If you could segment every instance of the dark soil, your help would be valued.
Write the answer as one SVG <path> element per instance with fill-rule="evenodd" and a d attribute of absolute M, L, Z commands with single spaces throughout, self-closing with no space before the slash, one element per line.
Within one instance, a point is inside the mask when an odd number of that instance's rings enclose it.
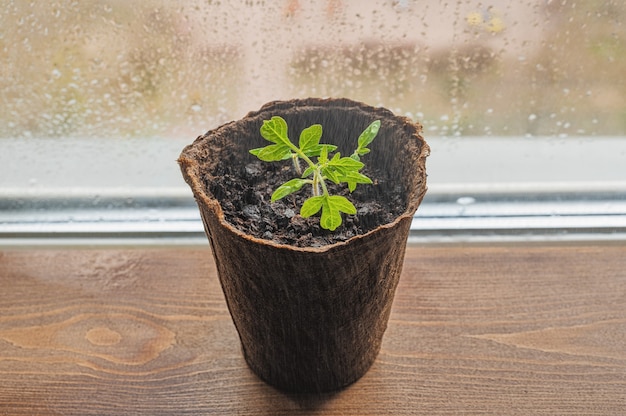
<path fill-rule="evenodd" d="M 366 166 L 361 172 L 371 178 L 374 184 L 368 185 L 359 184 L 354 192 L 350 193 L 346 184 L 337 185 L 327 181 L 331 195 L 345 195 L 357 208 L 357 215 L 343 215 L 342 225 L 332 232 L 321 228 L 319 224 L 319 214 L 305 219 L 299 215 L 301 205 L 311 194 L 311 188 L 306 186 L 299 191 L 271 204 L 270 197 L 274 190 L 283 183 L 295 177 L 292 161 L 271 163 L 254 161 L 246 165 L 234 164 L 223 164 L 213 180 L 209 182 L 205 177 L 205 183 L 208 189 L 220 202 L 227 221 L 241 231 L 255 237 L 272 241 L 276 243 L 302 247 L 319 247 L 344 241 L 358 235 L 364 234 L 380 226 L 391 222 L 406 210 L 406 203 L 401 186 L 393 185 L 385 173 L 378 171 L 368 171 Z"/>

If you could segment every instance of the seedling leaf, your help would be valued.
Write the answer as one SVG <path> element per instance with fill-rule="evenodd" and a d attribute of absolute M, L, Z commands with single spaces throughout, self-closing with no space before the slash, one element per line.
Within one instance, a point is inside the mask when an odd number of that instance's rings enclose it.
<path fill-rule="evenodd" d="M 314 124 L 309 127 L 304 129 L 300 134 L 299 145 L 300 150 L 307 154 L 307 152 L 318 149 L 319 142 L 322 136 L 322 126 L 319 124 Z"/>
<path fill-rule="evenodd" d="M 341 178 L 348 176 L 352 172 L 357 173 L 365 164 L 350 157 L 345 157 L 341 158 L 339 153 L 336 153 L 330 161 L 321 168 L 323 175 L 324 175 L 333 182 L 338 184 L 342 182 L 347 182 Z"/>
<path fill-rule="evenodd" d="M 324 196 L 315 196 L 306 200 L 301 207 L 300 214 L 303 218 L 307 218 L 311 216 L 316 214 L 321 209 L 324 202 Z"/>
<path fill-rule="evenodd" d="M 327 153 L 331 153 L 337 149 L 337 146 L 326 144 L 320 144 L 313 146 L 303 151 L 306 156 L 311 157 L 315 157 L 320 156 L 321 152 L 325 148 Z"/>
<path fill-rule="evenodd" d="M 323 195 L 324 200 L 322 207 L 322 214 L 320 220 L 321 227 L 333 231 L 339 226 L 341 225 L 342 221 L 341 212 L 348 214 L 356 214 L 356 208 L 348 199 L 342 196 L 334 195 L 333 196 Z"/>
<path fill-rule="evenodd" d="M 303 173 L 301 177 L 304 178 L 309 176 L 315 172 L 316 168 L 315 166 L 309 166 Z"/>
<path fill-rule="evenodd" d="M 250 154 L 251 153 L 256 156 L 261 160 L 270 162 L 284 160 L 289 158 L 291 154 L 289 147 L 281 143 L 282 144 L 277 144 L 269 145 L 265 147 L 250 150 Z"/>
<path fill-rule="evenodd" d="M 322 147 L 318 160 L 318 163 L 321 165 L 326 164 L 328 161 L 328 148 L 324 147 Z"/>
<path fill-rule="evenodd" d="M 284 143 L 289 142 L 288 135 L 288 129 L 286 121 L 282 117 L 278 116 L 274 116 L 269 120 L 265 120 L 262 125 L 260 130 L 262 137 L 271 142 L 276 143 Z"/>
<path fill-rule="evenodd" d="M 356 188 L 357 184 L 373 184 L 370 178 L 364 175 L 359 172 L 352 171 L 347 173 L 340 178 L 341 182 L 347 182 L 350 192 L 353 192 Z"/>
<path fill-rule="evenodd" d="M 370 153 L 370 149 L 366 147 L 374 140 L 377 135 L 380 128 L 380 120 L 376 120 L 369 125 L 361 134 L 358 139 L 358 146 L 354 153 L 350 156 L 355 160 L 360 160 L 360 156 Z"/>
<path fill-rule="evenodd" d="M 322 174 L 333 182 L 337 184 L 341 183 L 340 182 L 340 177 L 338 174 L 337 170 L 333 169 L 329 167 L 326 167 L 321 169 Z"/>
<path fill-rule="evenodd" d="M 292 193 L 296 192 L 301 189 L 304 184 L 312 182 L 309 180 L 295 178 L 279 186 L 273 193 L 271 197 L 271 202 L 274 202 Z"/>
<path fill-rule="evenodd" d="M 353 171 L 357 171 L 364 167 L 364 163 L 353 159 L 354 158 L 347 157 L 339 158 L 339 153 L 336 153 L 333 158 L 329 161 L 328 165 L 340 171 L 344 172 Z"/>
<path fill-rule="evenodd" d="M 374 139 L 378 133 L 380 126 L 380 120 L 376 120 L 369 125 L 361 134 L 358 139 L 358 149 L 365 149 Z"/>

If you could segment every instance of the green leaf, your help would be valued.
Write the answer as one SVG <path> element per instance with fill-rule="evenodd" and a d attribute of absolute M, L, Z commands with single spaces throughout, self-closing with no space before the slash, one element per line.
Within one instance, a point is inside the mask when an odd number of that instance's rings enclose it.
<path fill-rule="evenodd" d="M 358 161 L 351 157 L 346 157 L 340 158 L 337 152 L 332 159 L 326 164 L 322 168 L 322 173 L 334 182 L 337 183 L 341 182 L 340 176 L 344 176 L 351 172 L 358 172 L 364 165 L 362 162 Z"/>
<path fill-rule="evenodd" d="M 354 152 L 350 157 L 354 160 L 360 161 L 360 156 L 362 156 L 369 153 L 371 151 L 367 147 L 374 139 L 377 135 L 380 127 L 380 120 L 376 120 L 369 125 L 361 134 L 358 139 L 358 144 L 357 148 Z"/>
<path fill-rule="evenodd" d="M 365 149 L 374 139 L 377 135 L 381 124 L 380 120 L 376 120 L 369 125 L 361 134 L 358 139 L 358 149 Z"/>
<path fill-rule="evenodd" d="M 341 182 L 339 174 L 336 169 L 335 169 L 327 167 L 326 168 L 322 168 L 322 175 L 334 182 L 335 184 L 339 184 Z"/>
<path fill-rule="evenodd" d="M 335 195 L 333 196 L 323 196 L 324 199 L 322 209 L 322 214 L 320 220 L 320 227 L 333 231 L 342 224 L 341 212 L 349 214 L 356 214 L 356 208 L 348 199 L 342 196 Z"/>
<path fill-rule="evenodd" d="M 337 149 L 337 146 L 328 144 L 318 144 L 318 145 L 310 147 L 310 148 L 302 151 L 309 157 L 315 157 L 320 156 L 322 149 L 325 148 L 327 153 L 331 153 Z"/>
<path fill-rule="evenodd" d="M 367 184 L 371 184 L 372 182 L 370 178 L 363 174 L 359 172 L 355 171 L 350 171 L 340 177 L 341 181 L 345 182 L 352 181 L 353 181 L 357 183 Z"/>
<path fill-rule="evenodd" d="M 325 165 L 328 161 L 328 149 L 327 147 L 323 147 L 321 150 L 318 160 L 318 163 L 323 165 L 324 163 Z"/>
<path fill-rule="evenodd" d="M 302 174 L 301 177 L 304 178 L 309 176 L 315 172 L 316 167 L 309 166 Z"/>
<path fill-rule="evenodd" d="M 356 188 L 357 184 L 361 183 L 362 184 L 371 184 L 372 182 L 370 178 L 364 175 L 359 172 L 351 171 L 340 177 L 340 182 L 347 182 L 350 192 L 353 192 Z"/>
<path fill-rule="evenodd" d="M 307 218 L 317 213 L 321 209 L 324 202 L 325 196 L 314 196 L 306 200 L 301 207 L 300 214 L 303 218 Z"/>
<path fill-rule="evenodd" d="M 250 150 L 250 153 L 258 157 L 260 160 L 269 162 L 274 161 L 278 161 L 286 159 L 290 157 L 291 152 L 288 146 L 282 144 L 275 144 L 266 146 L 262 148 L 258 148 Z"/>
<path fill-rule="evenodd" d="M 341 158 L 339 153 L 336 153 L 331 160 L 324 165 L 321 170 L 324 176 L 337 184 L 341 182 L 348 182 L 348 180 L 342 178 L 348 177 L 351 172 L 357 173 L 364 165 L 362 162 L 358 161 L 351 157 L 345 157 Z M 355 189 L 351 186 L 351 190 Z"/>
<path fill-rule="evenodd" d="M 322 212 L 320 220 L 320 227 L 333 231 L 342 224 L 341 212 L 348 214 L 356 214 L 356 208 L 348 199 L 342 196 L 336 196 L 323 195 L 321 196 L 311 197 L 304 203 L 301 209 L 301 216 L 306 218 L 317 213 L 321 208 Z"/>
<path fill-rule="evenodd" d="M 328 204 L 331 209 L 346 213 L 347 214 L 356 214 L 357 212 L 356 208 L 346 197 L 337 195 L 329 196 L 328 195 L 327 200 Z"/>
<path fill-rule="evenodd" d="M 361 162 L 349 157 L 345 157 L 341 158 L 338 157 L 339 153 L 336 153 L 332 159 L 328 163 L 328 165 L 338 169 L 341 171 L 357 171 L 364 167 L 364 164 Z"/>
<path fill-rule="evenodd" d="M 288 129 L 286 121 L 282 117 L 278 116 L 274 116 L 269 120 L 264 120 L 260 130 L 261 135 L 267 140 L 274 143 L 286 143 L 290 142 L 288 135 Z"/>
<path fill-rule="evenodd" d="M 322 136 L 322 126 L 319 124 L 314 124 L 309 127 L 302 130 L 299 140 L 299 148 L 308 156 L 307 152 L 311 151 L 313 149 L 318 147 L 320 140 Z"/>
<path fill-rule="evenodd" d="M 271 197 L 271 202 L 274 202 L 284 197 L 301 189 L 304 184 L 312 182 L 309 180 L 300 179 L 296 178 L 288 181 L 277 188 L 274 192 Z"/>

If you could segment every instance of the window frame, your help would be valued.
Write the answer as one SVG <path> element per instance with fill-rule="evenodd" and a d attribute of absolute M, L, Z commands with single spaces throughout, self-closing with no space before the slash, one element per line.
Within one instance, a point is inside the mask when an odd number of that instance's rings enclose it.
<path fill-rule="evenodd" d="M 486 138 L 470 137 L 456 138 L 434 137 L 427 140 L 432 150 L 427 163 L 428 191 L 412 222 L 409 243 L 499 241 L 576 240 L 626 240 L 626 180 L 618 180 L 624 170 L 622 159 L 626 152 L 626 137 L 593 137 L 571 139 L 572 143 L 553 138 Z M 0 161 L 0 246 L 22 246 L 87 244 L 92 245 L 190 245 L 207 244 L 203 228 L 195 202 L 179 171 L 176 159 L 179 153 L 193 139 L 139 139 L 119 140 L 88 139 L 27 140 L 6 140 Z M 528 154 L 527 163 L 520 163 L 522 154 Z M 532 168 L 533 174 L 528 176 L 525 171 Z"/>

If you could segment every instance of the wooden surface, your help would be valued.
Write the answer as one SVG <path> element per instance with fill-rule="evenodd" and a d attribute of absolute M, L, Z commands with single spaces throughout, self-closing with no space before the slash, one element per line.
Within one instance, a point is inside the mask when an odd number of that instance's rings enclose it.
<path fill-rule="evenodd" d="M 340 392 L 320 396 L 284 394 L 264 384 L 245 366 L 216 275 L 209 248 L 8 250 L 0 253 L 0 415 L 157 415 L 161 414 L 276 415 L 319 414 L 329 415 L 478 414 L 507 415 L 626 415 L 626 244 L 606 245 L 410 246 L 382 350 L 374 366 L 360 381 Z"/>

